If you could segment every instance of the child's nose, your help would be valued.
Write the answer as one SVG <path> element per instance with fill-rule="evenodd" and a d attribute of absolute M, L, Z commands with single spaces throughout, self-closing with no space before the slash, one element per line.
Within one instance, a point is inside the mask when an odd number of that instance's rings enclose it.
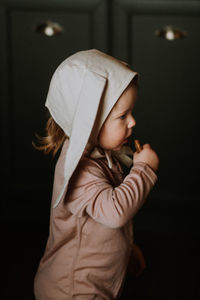
<path fill-rule="evenodd" d="M 131 128 L 135 126 L 136 125 L 136 121 L 132 115 L 131 115 L 129 120 L 128 127 L 129 128 Z"/>

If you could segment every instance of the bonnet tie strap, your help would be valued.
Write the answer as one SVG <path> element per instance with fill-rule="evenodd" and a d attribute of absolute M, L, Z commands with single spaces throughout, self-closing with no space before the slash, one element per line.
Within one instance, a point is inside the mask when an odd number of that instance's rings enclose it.
<path fill-rule="evenodd" d="M 96 145 L 90 154 L 91 159 L 92 158 L 106 158 L 108 163 L 109 168 L 112 169 L 113 165 L 113 157 L 116 157 L 119 161 L 121 163 L 127 167 L 130 168 L 133 163 L 133 150 L 128 146 L 123 146 L 119 151 L 105 150 L 97 146 Z"/>

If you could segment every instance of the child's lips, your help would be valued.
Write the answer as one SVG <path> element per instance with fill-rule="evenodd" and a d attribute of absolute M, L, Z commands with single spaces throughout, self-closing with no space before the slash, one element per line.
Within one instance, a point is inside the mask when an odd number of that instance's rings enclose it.
<path fill-rule="evenodd" d="M 131 135 L 129 136 L 125 139 L 123 144 L 128 144 L 130 147 L 131 143 Z"/>
<path fill-rule="evenodd" d="M 127 142 L 129 142 L 131 138 L 131 135 L 129 135 L 126 139 Z"/>
<path fill-rule="evenodd" d="M 122 143 L 122 144 L 126 144 L 130 142 L 130 137 L 132 136 L 128 136 Z"/>

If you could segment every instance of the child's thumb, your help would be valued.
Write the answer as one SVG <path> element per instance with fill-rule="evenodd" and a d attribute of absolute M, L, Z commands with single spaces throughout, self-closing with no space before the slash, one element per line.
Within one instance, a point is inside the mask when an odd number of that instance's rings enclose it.
<path fill-rule="evenodd" d="M 144 143 L 143 148 L 151 148 L 150 144 L 145 144 Z"/>

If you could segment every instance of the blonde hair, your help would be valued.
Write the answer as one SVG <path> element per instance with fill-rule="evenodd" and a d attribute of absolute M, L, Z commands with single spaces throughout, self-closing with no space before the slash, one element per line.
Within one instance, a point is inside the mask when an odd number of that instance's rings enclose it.
<path fill-rule="evenodd" d="M 54 157 L 63 144 L 67 137 L 67 136 L 62 129 L 54 120 L 51 116 L 50 116 L 46 124 L 46 129 L 45 127 L 46 135 L 47 136 L 42 137 L 36 134 L 37 139 L 38 139 L 40 145 L 36 145 L 34 142 L 32 143 L 35 149 L 42 151 L 46 154 L 52 153 L 52 154 Z"/>

